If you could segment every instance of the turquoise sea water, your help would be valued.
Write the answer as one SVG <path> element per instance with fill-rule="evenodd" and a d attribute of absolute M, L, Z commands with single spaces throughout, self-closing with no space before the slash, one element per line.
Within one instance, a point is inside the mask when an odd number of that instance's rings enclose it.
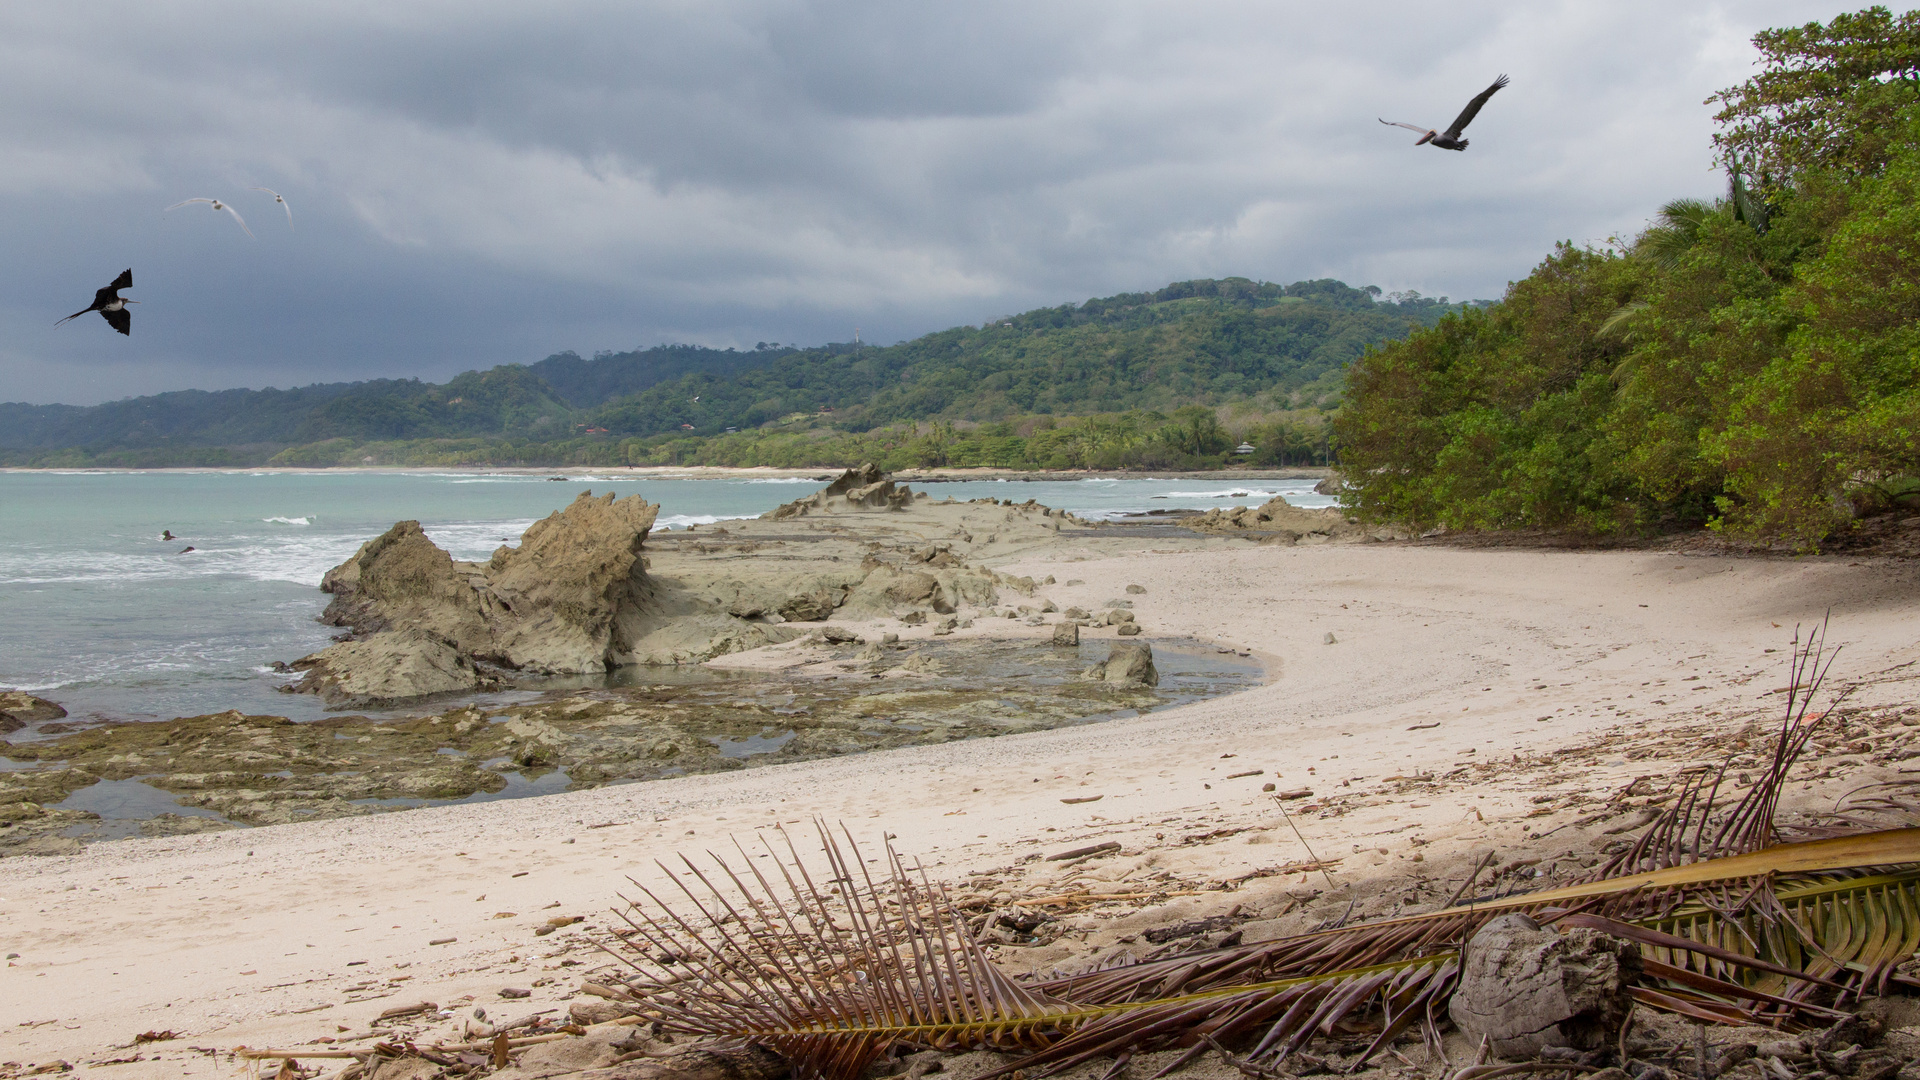
<path fill-rule="evenodd" d="M 828 472 L 790 480 L 635 479 L 615 472 L 548 480 L 544 475 L 452 472 L 0 471 L 0 688 L 30 690 L 59 702 L 78 718 L 159 719 L 229 709 L 302 717 L 320 714 L 316 699 L 275 692 L 284 680 L 267 667 L 326 647 L 334 630 L 315 621 L 328 599 L 317 587 L 322 575 L 397 520 L 417 519 L 434 541 L 460 559 L 480 559 L 583 491 L 641 496 L 662 506 L 658 528 L 757 515 L 818 487 Z M 934 497 L 1030 499 L 1089 517 L 1106 518 L 1155 510 L 1259 504 L 1278 494 L 1303 507 L 1332 504 L 1311 492 L 1312 482 L 1126 479 L 1067 481 L 975 481 L 927 485 Z"/>

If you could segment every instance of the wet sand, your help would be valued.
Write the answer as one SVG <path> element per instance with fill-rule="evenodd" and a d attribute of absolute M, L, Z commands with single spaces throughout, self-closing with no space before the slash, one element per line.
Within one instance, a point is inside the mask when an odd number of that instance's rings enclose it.
<path fill-rule="evenodd" d="M 654 859 L 712 849 L 776 823 L 842 822 L 864 843 L 888 833 L 967 899 L 989 903 L 1083 892 L 1088 900 L 1041 905 L 1060 915 L 1048 945 L 996 947 L 1002 964 L 1044 970 L 1108 948 L 1137 948 L 1141 928 L 1237 910 L 1249 941 L 1293 930 L 1350 904 L 1357 918 L 1441 903 L 1489 847 L 1507 884 L 1571 868 L 1650 802 L 1625 791 L 1658 791 L 1683 766 L 1719 760 L 1735 735 L 1762 735 L 1779 717 L 1792 628 L 1831 613 L 1837 680 L 1862 682 L 1857 704 L 1880 707 L 1874 729 L 1823 754 L 1792 793 L 1803 804 L 1897 770 L 1920 736 L 1898 713 L 1911 698 L 1920 610 L 1920 565 L 1889 561 L 1748 559 L 1635 552 L 1480 551 L 1396 544 L 1264 547 L 1242 542 L 1168 543 L 1125 552 L 1065 541 L 995 563 L 1002 573 L 1057 577 L 1042 593 L 1064 608 L 1128 594 L 1148 636 L 1187 637 L 1255 653 L 1271 681 L 1245 693 L 1101 724 L 630 785 L 541 798 L 201 835 L 94 845 L 79 855 L 0 861 L 0 912 L 9 959 L 0 983 L 8 1062 L 126 1062 L 115 1078 L 234 1074 L 227 1050 L 359 1033 L 385 1007 L 422 1000 L 509 1015 L 567 1007 L 583 976 L 608 961 L 595 947 L 628 876 L 657 881 Z M 1062 862 L 1029 859 L 1107 841 L 1121 845 L 1106 857 Z M 584 922 L 536 937 L 548 918 L 575 915 Z M 1290 826 L 1261 785 L 1289 793 Z M 530 1000 L 501 1002 L 506 986 L 532 989 Z M 182 1037 L 131 1048 L 149 1030 Z M 1305 843 L 1331 869 L 1307 872 Z"/>

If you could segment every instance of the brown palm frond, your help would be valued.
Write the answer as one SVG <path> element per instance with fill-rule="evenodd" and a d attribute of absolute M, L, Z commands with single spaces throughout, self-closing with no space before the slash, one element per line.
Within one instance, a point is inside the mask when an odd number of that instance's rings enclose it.
<path fill-rule="evenodd" d="M 713 876 L 686 859 L 684 874 L 663 867 L 690 911 L 683 915 L 642 885 L 652 909 L 634 903 L 622 914 L 648 955 L 643 961 L 617 953 L 637 970 L 628 987 L 640 996 L 648 1015 L 671 1030 L 766 1046 L 787 1058 L 799 1077 L 857 1077 L 878 1055 L 899 1042 L 944 1047 L 1036 1048 L 1049 1044 L 1075 1011 L 1068 1005 L 1017 985 L 998 971 L 975 944 L 942 889 L 912 875 L 889 845 L 885 877 L 875 882 L 849 836 L 845 849 L 821 826 L 826 875 L 817 881 L 787 837 L 785 857 L 769 842 L 763 855 L 779 869 L 777 885 L 740 849 L 745 878 L 717 854 Z"/>
<path fill-rule="evenodd" d="M 1774 818 L 1785 777 L 1823 716 L 1809 706 L 1831 663 L 1822 628 L 1795 646 L 1787 710 L 1765 776 L 1735 800 L 1721 802 L 1726 767 L 1689 777 L 1664 812 L 1631 846 L 1586 879 L 1561 887 L 1205 953 L 1116 966 L 1020 987 L 995 969 L 940 889 L 886 848 L 884 871 L 875 879 L 849 835 L 843 845 L 821 829 L 826 871 L 815 879 L 789 839 L 732 867 L 716 855 L 712 874 L 692 864 L 668 876 L 681 893 L 684 916 L 644 889 L 650 907 L 632 906 L 634 989 L 649 1017 L 674 1030 L 765 1046 L 787 1056 L 800 1080 L 851 1080 L 890 1047 L 987 1048 L 1024 1052 L 1013 1067 L 1045 1075 L 1092 1059 L 1167 1047 L 1186 1048 L 1164 1073 L 1227 1041 L 1247 1048 L 1242 1066 L 1268 1068 L 1336 1027 L 1373 1033 L 1356 1066 L 1414 1026 L 1435 1041 L 1467 939 L 1493 917 L 1518 911 L 1546 924 L 1595 927 L 1639 943 L 1646 965 L 1637 1000 L 1702 1021 L 1786 1025 L 1833 1014 L 1832 1006 L 1887 985 L 1897 964 L 1920 948 L 1920 828 L 1887 829 L 1780 844 Z"/>

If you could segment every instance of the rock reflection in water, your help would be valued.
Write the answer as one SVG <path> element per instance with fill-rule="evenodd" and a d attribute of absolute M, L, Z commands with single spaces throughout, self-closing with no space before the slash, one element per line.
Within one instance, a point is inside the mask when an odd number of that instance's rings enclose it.
<path fill-rule="evenodd" d="M 525 797 L 606 785 L 1098 722 L 1231 692 L 1259 682 L 1258 665 L 1193 643 L 1153 643 L 1161 675 L 1158 687 L 1081 678 L 1088 666 L 1106 658 L 1107 640 L 1058 649 L 1028 640 L 961 640 L 822 648 L 808 675 L 645 669 L 624 669 L 617 679 L 493 695 L 419 714 L 335 715 L 308 722 L 230 712 L 154 723 L 107 724 L 7 749 L 12 761 L 37 767 L 0 774 L 0 855 L 78 825 L 84 838 L 312 820 L 416 807 Z M 124 791 L 109 817 L 104 798 Z"/>

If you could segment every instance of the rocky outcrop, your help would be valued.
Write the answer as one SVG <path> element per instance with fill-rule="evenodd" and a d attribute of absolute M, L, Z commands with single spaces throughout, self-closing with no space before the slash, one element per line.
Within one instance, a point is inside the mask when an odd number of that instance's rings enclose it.
<path fill-rule="evenodd" d="M 1083 678 L 1126 687 L 1158 686 L 1158 674 L 1153 662 L 1151 646 L 1145 643 L 1127 642 L 1116 642 L 1111 646 L 1108 658 L 1083 671 Z"/>
<path fill-rule="evenodd" d="M 1291 545 L 1336 542 L 1365 542 L 1406 538 L 1407 532 L 1390 526 L 1375 527 L 1363 525 L 1336 509 L 1310 509 L 1293 506 L 1282 497 L 1276 497 L 1259 507 L 1216 508 L 1180 522 L 1184 526 L 1198 531 L 1235 535 L 1251 535 L 1265 542 Z"/>
<path fill-rule="evenodd" d="M 778 520 L 803 516 L 817 512 L 841 512 L 875 510 L 903 510 L 917 498 L 926 499 L 925 493 L 916 494 L 904 486 L 897 486 L 870 461 L 846 471 L 822 490 L 776 508 L 762 516 L 767 520 Z"/>
<path fill-rule="evenodd" d="M 323 695 L 332 704 L 358 704 L 488 688 L 497 684 L 500 669 L 541 674 L 598 673 L 628 661 L 632 640 L 645 632 L 653 590 L 641 553 L 658 508 L 636 496 L 620 499 L 583 493 L 572 504 L 529 527 L 518 547 L 500 547 L 486 564 L 457 562 L 430 541 L 415 521 L 401 521 L 323 577 L 321 588 L 334 596 L 321 621 L 350 629 L 351 638 L 292 664 L 306 675 L 293 689 Z"/>
<path fill-rule="evenodd" d="M 22 691 L 0 691 L 0 734 L 19 730 L 31 724 L 65 717 L 68 713 L 62 706 Z"/>
<path fill-rule="evenodd" d="M 485 567 L 485 577 L 490 603 L 497 653 L 509 667 L 549 673 L 598 672 L 619 664 L 631 633 L 644 619 L 652 591 L 642 558 L 642 548 L 659 510 L 636 495 L 617 501 L 611 493 L 596 499 L 585 493 L 570 506 L 530 526 L 517 548 L 500 547 Z"/>
<path fill-rule="evenodd" d="M 475 587 L 478 570 L 471 564 L 456 564 L 449 554 L 428 540 L 417 521 L 402 521 L 361 547 L 355 555 L 323 576 L 321 589 L 334 597 L 319 620 L 325 624 L 348 628 L 355 637 L 368 637 L 398 626 L 418 630 L 446 640 L 470 655 L 486 656 L 492 653 L 492 635 L 487 623 L 483 592 Z"/>
<path fill-rule="evenodd" d="M 446 638 L 419 628 L 384 630 L 365 639 L 344 642 L 294 662 L 291 667 L 305 673 L 297 691 L 322 695 L 332 705 L 357 705 L 498 687 L 498 677 L 480 672 L 471 657 Z"/>

